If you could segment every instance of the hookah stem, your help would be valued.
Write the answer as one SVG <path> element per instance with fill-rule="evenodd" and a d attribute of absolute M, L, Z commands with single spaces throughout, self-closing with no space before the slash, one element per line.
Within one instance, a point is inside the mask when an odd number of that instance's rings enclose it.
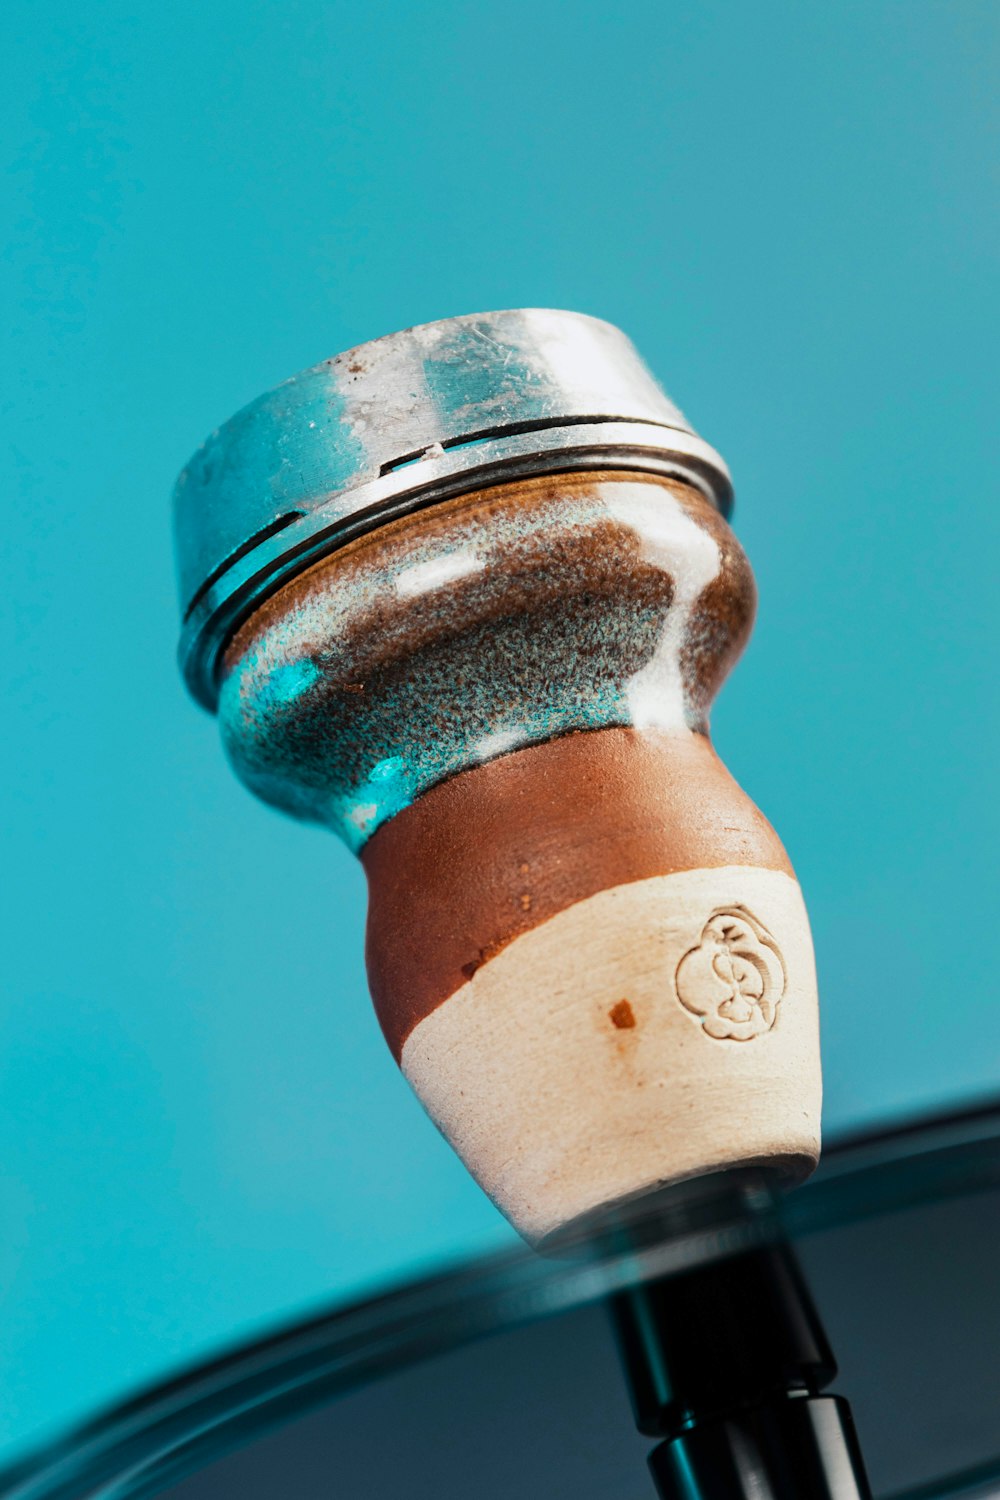
<path fill-rule="evenodd" d="M 749 1251 L 617 1294 L 611 1301 L 612 1317 L 640 1432 L 663 1439 L 648 1460 L 661 1500 L 872 1500 L 849 1403 L 843 1397 L 823 1391 L 836 1375 L 836 1363 L 798 1263 L 787 1243 Z"/>

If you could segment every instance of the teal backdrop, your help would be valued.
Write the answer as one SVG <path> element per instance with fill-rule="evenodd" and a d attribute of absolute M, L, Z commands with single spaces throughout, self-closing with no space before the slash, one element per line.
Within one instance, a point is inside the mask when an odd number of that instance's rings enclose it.
<path fill-rule="evenodd" d="M 143 1382 L 289 1316 L 511 1237 L 420 1111 L 392 1063 L 368 1007 L 362 963 L 363 877 L 344 846 L 257 806 L 225 768 L 213 722 L 186 698 L 178 676 L 168 498 L 175 474 L 204 435 L 241 405 L 299 368 L 388 330 L 459 312 L 532 304 L 580 309 L 620 323 L 736 476 L 736 527 L 756 567 L 762 600 L 757 632 L 714 717 L 723 757 L 786 839 L 811 904 L 822 987 L 828 1132 L 982 1097 L 998 1087 L 996 598 L 999 8 L 992 0 L 684 3 L 318 4 L 297 0 L 176 0 L 171 4 L 9 0 L 2 23 L 7 230 L 3 296 L 3 883 L 0 1036 L 0 1457 L 7 1457 Z"/>

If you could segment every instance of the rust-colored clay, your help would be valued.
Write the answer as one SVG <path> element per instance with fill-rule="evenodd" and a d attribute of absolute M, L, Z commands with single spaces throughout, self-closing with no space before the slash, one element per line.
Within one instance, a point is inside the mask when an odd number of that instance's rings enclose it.
<path fill-rule="evenodd" d="M 687 869 L 744 865 L 792 873 L 788 858 L 774 830 L 733 779 L 704 736 L 685 731 L 673 734 L 617 728 L 569 735 L 498 758 L 440 783 L 378 830 L 361 852 L 370 890 L 367 948 L 369 983 L 380 1023 L 397 1059 L 411 1030 L 514 938 L 595 892 L 630 882 Z"/>

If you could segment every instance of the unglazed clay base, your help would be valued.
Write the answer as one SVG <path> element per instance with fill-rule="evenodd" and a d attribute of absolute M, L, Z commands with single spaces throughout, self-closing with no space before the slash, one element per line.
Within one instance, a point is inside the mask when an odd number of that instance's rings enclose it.
<path fill-rule="evenodd" d="M 717 1168 L 764 1161 L 794 1179 L 807 1175 L 818 1159 L 821 1092 L 815 970 L 808 922 L 798 883 L 783 871 L 729 866 L 683 871 L 612 887 L 578 902 L 516 938 L 416 1026 L 403 1045 L 401 1067 L 425 1106 L 489 1195 L 525 1236 L 535 1242 L 604 1206 L 664 1183 Z"/>

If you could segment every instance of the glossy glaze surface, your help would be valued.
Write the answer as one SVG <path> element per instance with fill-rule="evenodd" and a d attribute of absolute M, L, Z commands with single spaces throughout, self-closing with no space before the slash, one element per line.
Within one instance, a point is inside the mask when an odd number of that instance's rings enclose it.
<path fill-rule="evenodd" d="M 727 525 L 699 494 L 678 482 L 630 474 L 549 477 L 499 487 L 415 513 L 342 549 L 287 585 L 249 620 L 227 651 L 219 714 L 225 746 L 240 776 L 259 796 L 298 816 L 327 823 L 357 852 L 377 830 L 436 784 L 505 754 L 573 731 L 629 726 L 663 732 L 705 733 L 709 703 L 750 632 L 756 594 L 748 562 Z"/>

